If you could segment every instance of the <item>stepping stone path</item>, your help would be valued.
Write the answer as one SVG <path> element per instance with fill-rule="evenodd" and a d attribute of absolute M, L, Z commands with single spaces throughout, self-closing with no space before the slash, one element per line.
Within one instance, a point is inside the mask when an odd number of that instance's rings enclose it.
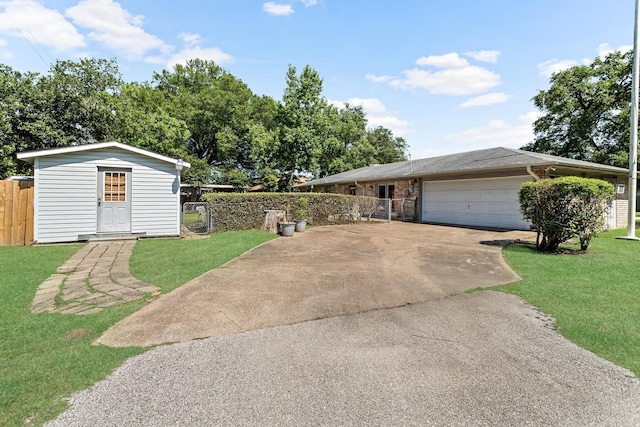
<path fill-rule="evenodd" d="M 90 242 L 78 251 L 53 274 L 39 286 L 31 306 L 32 313 L 90 314 L 99 312 L 106 308 L 144 297 L 148 293 L 155 295 L 160 294 L 160 288 L 137 280 L 131 274 L 129 268 L 129 260 L 136 241 L 132 240 L 108 241 Z"/>

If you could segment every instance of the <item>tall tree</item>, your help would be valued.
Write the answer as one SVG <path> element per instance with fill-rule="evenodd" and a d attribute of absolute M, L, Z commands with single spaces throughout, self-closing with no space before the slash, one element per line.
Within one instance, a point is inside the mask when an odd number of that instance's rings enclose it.
<path fill-rule="evenodd" d="M 114 124 L 112 134 L 114 139 L 168 156 L 185 158 L 188 153 L 186 146 L 190 133 L 187 125 L 184 121 L 170 115 L 167 111 L 168 107 L 161 93 L 146 83 L 126 83 L 121 86 L 119 95 L 114 99 Z"/>
<path fill-rule="evenodd" d="M 17 152 L 29 150 L 35 148 L 30 137 L 31 124 L 39 114 L 33 110 L 32 104 L 35 93 L 34 86 L 38 74 L 30 73 L 21 73 L 5 65 L 0 65 L 0 180 L 12 175 L 30 174 L 31 170 L 27 163 L 17 161 L 16 156 Z"/>
<path fill-rule="evenodd" d="M 367 131 L 366 129 L 367 119 L 362 107 L 346 104 L 344 108 L 338 109 L 331 106 L 325 110 L 325 117 L 327 130 L 319 158 L 319 169 L 318 176 L 324 176 L 342 172 L 367 165 L 375 151 L 366 138 Z"/>
<path fill-rule="evenodd" d="M 190 162 L 191 167 L 186 170 L 182 176 L 183 182 L 199 185 L 210 183 L 211 168 L 205 160 L 195 157 L 186 146 L 190 136 L 189 128 L 185 122 L 169 114 L 167 102 L 159 90 L 152 87 L 147 83 L 134 83 L 122 83 L 118 96 L 114 99 L 114 123 L 112 131 L 113 139 L 167 156 L 175 158 L 180 158 Z"/>
<path fill-rule="evenodd" d="M 380 126 L 379 126 L 367 131 L 366 139 L 373 149 L 374 151 L 374 158 L 369 161 L 368 164 L 377 163 L 383 164 L 396 162 L 406 160 L 407 156 L 408 145 L 405 139 L 401 137 L 395 137 L 390 129 Z"/>
<path fill-rule="evenodd" d="M 250 155 L 250 148 L 247 136 L 251 127 L 256 97 L 244 83 L 211 61 L 195 59 L 189 61 L 184 65 L 176 65 L 172 73 L 166 70 L 154 74 L 154 84 L 164 97 L 171 116 L 186 123 L 191 136 L 187 142 L 191 151 L 197 158 L 206 160 L 208 164 L 222 169 L 238 167 L 249 169 L 253 167 Z"/>
<path fill-rule="evenodd" d="M 550 88 L 539 92 L 533 99 L 534 103 L 544 114 L 534 122 L 535 139 L 522 149 L 571 158 L 624 167 L 628 166 L 628 160 L 631 84 L 632 52 L 625 53 L 615 52 L 603 58 L 598 57 L 589 65 L 575 66 L 552 75 L 550 79 Z"/>
<path fill-rule="evenodd" d="M 361 106 L 345 105 L 341 110 L 330 104 L 322 94 L 323 82 L 317 71 L 307 65 L 299 75 L 295 67 L 289 66 L 286 77 L 286 86 L 275 122 L 260 121 L 252 126 L 250 133 L 252 144 L 252 154 L 256 160 L 259 178 L 272 189 L 274 182 L 279 182 L 279 189 L 290 189 L 295 175 L 324 176 L 341 172 L 375 163 L 387 163 L 406 159 L 407 142 L 402 138 L 394 137 L 392 131 L 383 127 L 367 130 L 367 122 L 366 115 Z"/>
<path fill-rule="evenodd" d="M 279 146 L 281 164 L 280 169 L 289 184 L 290 189 L 293 184 L 293 177 L 295 173 L 313 173 L 318 167 L 317 159 L 320 151 L 323 134 L 326 125 L 323 121 L 323 114 L 328 105 L 326 99 L 322 97 L 322 89 L 323 81 L 317 71 L 307 65 L 298 76 L 296 67 L 290 65 L 286 77 L 286 85 L 281 106 L 279 120 L 280 125 Z"/>
<path fill-rule="evenodd" d="M 54 148 L 75 144 L 82 144 L 110 139 L 114 118 L 113 98 L 117 93 L 121 80 L 115 60 L 93 59 L 83 59 L 78 62 L 68 61 L 58 61 L 49 69 L 49 74 L 42 76 L 35 73 L 19 73 L 6 66 L 0 66 L 0 123 L 2 146 L 0 150 L 0 173 L 3 177 L 17 173 L 32 173 L 29 164 L 15 161 L 15 152 Z"/>
<path fill-rule="evenodd" d="M 39 79 L 36 85 L 38 108 L 48 116 L 52 127 L 58 131 L 59 139 L 55 141 L 48 141 L 46 148 L 57 145 L 64 146 L 72 144 L 81 144 L 104 141 L 110 139 L 114 121 L 113 108 L 113 97 L 117 94 L 122 81 L 115 58 L 110 60 L 90 58 L 82 59 L 78 62 L 68 61 L 57 61 L 51 68 L 49 74 Z"/>

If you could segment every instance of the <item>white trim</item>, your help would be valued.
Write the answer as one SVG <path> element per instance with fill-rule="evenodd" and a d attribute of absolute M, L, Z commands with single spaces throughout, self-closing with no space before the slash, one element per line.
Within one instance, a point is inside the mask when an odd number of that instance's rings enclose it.
<path fill-rule="evenodd" d="M 39 159 L 36 158 L 34 161 L 34 195 L 33 199 L 34 217 L 34 224 L 33 237 L 34 243 L 37 243 L 39 239 L 39 222 L 38 218 L 39 204 L 39 186 L 38 184 L 40 172 L 39 169 Z"/>
<path fill-rule="evenodd" d="M 179 238 L 181 235 L 181 224 L 182 220 L 181 213 L 181 189 L 180 191 L 181 185 L 181 170 L 176 170 L 176 175 L 178 182 L 178 190 L 176 195 L 177 201 L 176 200 L 177 210 L 177 224 L 176 233 Z"/>
<path fill-rule="evenodd" d="M 108 148 L 117 148 L 135 153 L 173 164 L 178 164 L 178 160 L 174 159 L 155 153 L 115 141 L 98 143 L 73 146 L 46 150 L 17 153 L 17 159 L 28 161 L 39 157 L 63 154 Z M 183 167 L 188 168 L 191 166 L 189 162 L 182 162 Z"/>

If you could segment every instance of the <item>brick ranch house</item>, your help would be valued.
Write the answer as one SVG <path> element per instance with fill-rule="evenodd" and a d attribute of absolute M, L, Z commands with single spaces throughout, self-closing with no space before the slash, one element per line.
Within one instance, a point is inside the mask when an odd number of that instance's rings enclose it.
<path fill-rule="evenodd" d="M 576 176 L 602 179 L 612 183 L 616 188 L 616 196 L 607 219 L 608 227 L 626 227 L 628 212 L 628 169 L 513 149 L 499 147 L 494 148 L 380 165 L 374 165 L 325 177 L 296 185 L 297 190 L 371 196 L 391 200 L 391 218 L 420 222 L 511 229 L 530 229 L 530 224 L 522 218 L 517 191 L 524 182 L 563 176 Z"/>

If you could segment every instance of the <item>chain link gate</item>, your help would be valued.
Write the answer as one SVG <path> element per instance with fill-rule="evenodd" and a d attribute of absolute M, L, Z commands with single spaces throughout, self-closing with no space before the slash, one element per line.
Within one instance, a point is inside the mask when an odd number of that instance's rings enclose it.
<path fill-rule="evenodd" d="M 181 217 L 181 224 L 193 233 L 202 234 L 207 234 L 211 232 L 212 226 L 212 221 L 209 203 L 205 202 L 185 202 L 183 206 Z"/>

